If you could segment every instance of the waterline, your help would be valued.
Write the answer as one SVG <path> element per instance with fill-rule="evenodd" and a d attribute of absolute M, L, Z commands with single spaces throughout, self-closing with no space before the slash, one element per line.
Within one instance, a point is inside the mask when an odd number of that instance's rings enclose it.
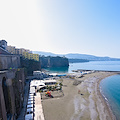
<path fill-rule="evenodd" d="M 100 90 L 105 100 L 106 101 L 107 101 L 113 113 L 116 117 L 117 120 L 120 120 L 120 75 L 113 75 L 115 76 L 111 76 L 102 80 L 100 83 Z"/>

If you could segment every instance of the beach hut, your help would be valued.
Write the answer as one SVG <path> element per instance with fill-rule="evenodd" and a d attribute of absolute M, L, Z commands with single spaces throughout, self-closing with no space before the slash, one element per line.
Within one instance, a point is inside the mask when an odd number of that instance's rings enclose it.
<path fill-rule="evenodd" d="M 33 98 L 33 96 L 29 96 L 29 99 Z"/>
<path fill-rule="evenodd" d="M 33 120 L 33 113 L 31 114 L 26 114 L 25 116 L 25 120 Z"/>
<path fill-rule="evenodd" d="M 33 112 L 33 108 L 28 108 L 26 114 L 32 114 Z"/>
<path fill-rule="evenodd" d="M 28 95 L 34 97 L 34 94 L 30 94 Z"/>
<path fill-rule="evenodd" d="M 29 98 L 28 101 L 34 101 L 34 98 Z"/>
<path fill-rule="evenodd" d="M 33 101 L 28 101 L 27 105 L 28 104 L 33 104 Z"/>
<path fill-rule="evenodd" d="M 28 106 L 27 104 L 27 108 L 33 108 L 33 104 L 29 104 Z"/>
<path fill-rule="evenodd" d="M 28 93 L 33 93 L 34 95 L 35 91 L 35 88 L 34 87 L 30 87 L 30 92 Z"/>

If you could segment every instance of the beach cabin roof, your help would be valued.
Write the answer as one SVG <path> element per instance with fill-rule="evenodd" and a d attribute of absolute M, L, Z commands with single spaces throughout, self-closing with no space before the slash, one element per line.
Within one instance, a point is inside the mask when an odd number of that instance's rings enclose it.
<path fill-rule="evenodd" d="M 33 98 L 33 96 L 29 96 L 29 99 Z"/>
<path fill-rule="evenodd" d="M 47 83 L 56 82 L 56 80 L 45 80 L 44 83 Z"/>
<path fill-rule="evenodd" d="M 45 83 L 40 83 L 39 86 L 45 86 Z"/>
<path fill-rule="evenodd" d="M 36 87 L 41 85 L 45 85 L 43 80 L 33 80 L 32 82 L 31 80 L 30 87 L 32 87 L 36 86 Z"/>
<path fill-rule="evenodd" d="M 35 89 L 34 91 L 30 91 L 30 93 L 35 93 Z"/>
<path fill-rule="evenodd" d="M 34 113 L 25 115 L 25 120 L 33 120 L 33 114 Z"/>
<path fill-rule="evenodd" d="M 38 90 L 42 88 L 46 88 L 46 84 L 45 86 L 37 86 L 37 90 Z"/>
<path fill-rule="evenodd" d="M 29 112 L 33 112 L 33 108 L 28 108 L 27 110 L 27 114 Z"/>
<path fill-rule="evenodd" d="M 27 108 L 33 108 L 33 104 L 29 104 L 28 106 L 27 104 Z"/>
<path fill-rule="evenodd" d="M 33 98 L 29 98 L 28 101 L 34 101 L 34 99 Z"/>
<path fill-rule="evenodd" d="M 33 104 L 33 101 L 28 101 L 27 105 L 28 104 Z"/>
<path fill-rule="evenodd" d="M 34 94 L 29 94 L 29 96 L 34 96 Z"/>

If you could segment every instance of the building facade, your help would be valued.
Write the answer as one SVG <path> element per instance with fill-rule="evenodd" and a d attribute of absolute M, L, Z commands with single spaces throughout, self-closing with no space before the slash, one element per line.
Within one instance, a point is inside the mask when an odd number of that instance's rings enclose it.
<path fill-rule="evenodd" d="M 1 47 L 6 50 L 7 48 L 7 42 L 4 40 L 0 40 L 0 47 Z"/>
<path fill-rule="evenodd" d="M 34 61 L 39 61 L 39 55 L 37 54 L 33 54 L 31 50 L 30 52 L 30 50 L 21 48 L 19 49 L 13 46 L 7 46 L 8 53 L 9 51 L 11 54 L 15 54 L 23 56 L 25 59 L 36 60 Z"/>
<path fill-rule="evenodd" d="M 36 60 L 34 61 L 39 61 L 39 56 L 40 55 L 31 53 L 25 52 L 24 51 L 23 56 L 26 58 L 24 59 Z"/>
<path fill-rule="evenodd" d="M 24 89 L 24 84 L 25 80 L 24 75 L 24 71 L 23 69 L 19 70 L 17 69 L 13 69 L 15 70 L 1 71 L 0 72 L 0 120 L 16 120 L 16 119 L 20 113 L 20 112 L 22 108 L 23 101 Z"/>
<path fill-rule="evenodd" d="M 31 51 L 27 49 L 21 48 L 19 49 L 14 46 L 7 46 L 7 50 L 12 54 L 24 55 L 22 54 L 25 52 L 31 53 Z"/>

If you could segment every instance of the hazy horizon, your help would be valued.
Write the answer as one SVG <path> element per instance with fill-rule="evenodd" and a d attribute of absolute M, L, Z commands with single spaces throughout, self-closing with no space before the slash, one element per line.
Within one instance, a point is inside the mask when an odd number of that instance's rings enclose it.
<path fill-rule="evenodd" d="M 65 53 L 61 54 L 57 53 L 59 54 L 56 53 L 43 51 L 32 51 L 35 52 L 43 52 L 52 54 L 59 55 L 74 54 L 78 54 L 89 55 L 99 57 L 107 57 L 114 58 L 118 59 L 116 58 L 120 59 L 120 57 L 114 57 L 106 56 L 102 56 L 90 54 L 78 53 Z"/>
<path fill-rule="evenodd" d="M 93 55 L 98 56 L 102 56 L 102 57 L 106 56 L 114 58 L 120 58 L 120 53 L 119 55 L 120 47 L 119 48 L 120 43 L 120 1 L 116 0 L 115 1 L 111 0 L 100 0 L 98 1 L 94 0 L 88 1 L 90 0 L 62 0 L 58 1 L 54 0 L 24 0 L 6 0 L 4 1 L 0 1 L 0 17 L 1 15 L 0 24 L 0 40 L 5 39 L 8 43 L 8 45 L 16 46 L 18 48 L 24 48 L 29 49 L 33 51 L 43 51 L 47 52 L 48 51 L 56 54 L 60 54 L 75 53 Z"/>

